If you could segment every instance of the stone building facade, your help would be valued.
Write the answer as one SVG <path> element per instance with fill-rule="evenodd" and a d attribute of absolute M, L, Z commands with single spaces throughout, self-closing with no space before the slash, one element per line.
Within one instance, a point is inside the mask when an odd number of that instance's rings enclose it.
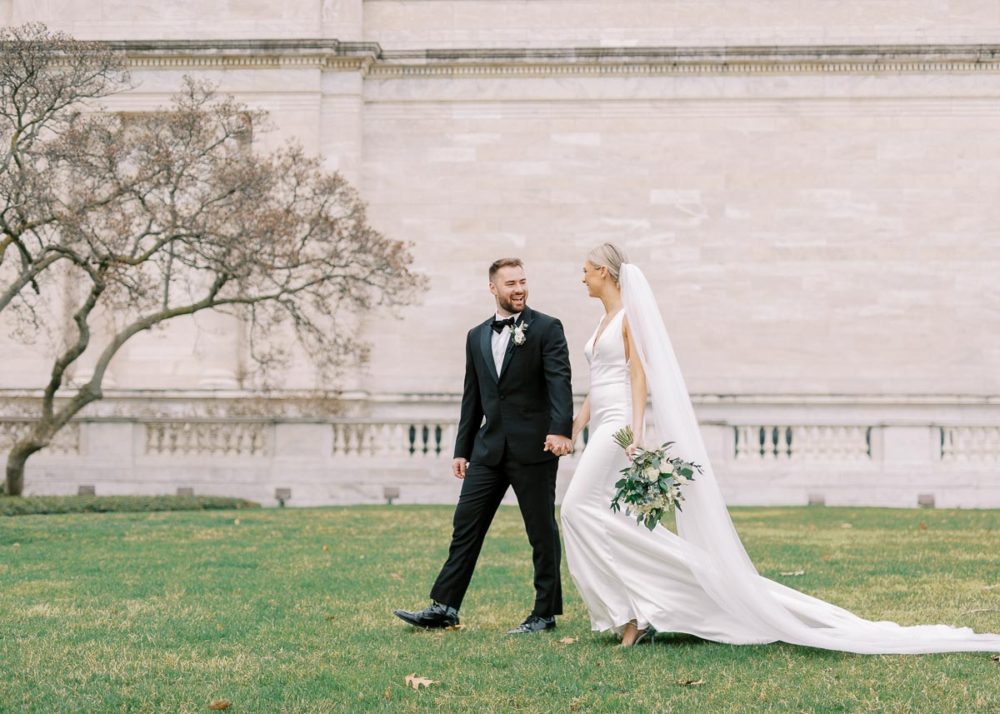
<path fill-rule="evenodd" d="M 307 397 L 321 387 L 305 363 L 287 377 L 288 392 L 264 399 L 247 388 L 240 326 L 221 316 L 205 316 L 135 340 L 113 365 L 110 395 L 28 466 L 28 492 L 171 492 L 234 493 L 274 504 L 277 489 L 291 489 L 290 504 L 383 501 L 451 501 L 458 485 L 447 476 L 467 328 L 491 314 L 485 271 L 492 258 L 515 254 L 527 260 L 532 306 L 563 318 L 573 353 L 574 387 L 582 397 L 588 385 L 582 346 L 601 315 L 578 281 L 586 250 L 607 239 L 625 246 L 656 290 L 730 502 L 1000 506 L 1000 86 L 1000 5 L 972 0 L 677 1 L 525 0 L 289 0 L 283 3 L 218 0 L 170 2 L 0 0 L 0 23 L 37 20 L 81 38 L 115 41 L 128 55 L 136 87 L 106 102 L 117 111 L 145 111 L 163 105 L 188 74 L 210 79 L 224 92 L 270 112 L 276 129 L 254 139 L 268 146 L 292 136 L 359 187 L 378 229 L 413 243 L 418 269 L 430 282 L 419 303 L 398 316 L 373 315 L 364 328 L 374 356 L 364 369 L 345 375 L 337 409 L 316 406 Z M 19 431 L 45 370 L 34 346 L 19 345 L 4 329 L 0 449 Z"/>

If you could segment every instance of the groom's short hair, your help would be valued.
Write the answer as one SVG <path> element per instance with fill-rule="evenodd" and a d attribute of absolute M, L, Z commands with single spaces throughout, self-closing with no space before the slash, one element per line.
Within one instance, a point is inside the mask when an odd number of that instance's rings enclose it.
<path fill-rule="evenodd" d="M 491 283 L 499 269 L 506 267 L 519 267 L 523 268 L 523 261 L 519 258 L 501 258 L 492 263 L 489 270 L 489 278 Z"/>

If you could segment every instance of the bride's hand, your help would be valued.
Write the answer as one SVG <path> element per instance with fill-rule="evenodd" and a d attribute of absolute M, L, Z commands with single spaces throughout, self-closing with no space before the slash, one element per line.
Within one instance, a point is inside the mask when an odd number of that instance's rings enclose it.
<path fill-rule="evenodd" d="M 627 457 L 630 462 L 634 460 L 636 453 L 642 448 L 643 436 L 640 432 L 639 434 L 633 434 L 633 441 L 625 450 Z"/>

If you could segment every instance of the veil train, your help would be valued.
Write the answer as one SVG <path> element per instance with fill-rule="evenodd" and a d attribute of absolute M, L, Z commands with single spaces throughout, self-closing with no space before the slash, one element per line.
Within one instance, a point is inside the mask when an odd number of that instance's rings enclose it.
<path fill-rule="evenodd" d="M 620 273 L 621 291 L 629 329 L 645 371 L 652 401 L 656 442 L 674 441 L 676 455 L 703 465 L 704 473 L 685 487 L 684 511 L 677 513 L 677 533 L 702 556 L 690 566 L 701 587 L 722 608 L 759 633 L 761 642 L 779 640 L 799 645 L 864 654 L 910 654 L 955 651 L 1000 651 L 1000 634 L 976 634 L 970 629 L 941 625 L 901 626 L 895 623 L 867 621 L 843 609 L 760 576 L 739 539 L 718 486 L 683 377 L 653 293 L 642 271 L 633 264 L 623 264 Z"/>

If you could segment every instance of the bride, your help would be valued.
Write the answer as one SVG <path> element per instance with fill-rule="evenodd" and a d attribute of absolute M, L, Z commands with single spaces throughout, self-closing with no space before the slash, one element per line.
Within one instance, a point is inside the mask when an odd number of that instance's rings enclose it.
<path fill-rule="evenodd" d="M 590 296 L 602 299 L 606 313 L 584 349 L 590 366 L 591 389 L 573 425 L 573 439 L 590 423 L 590 437 L 560 510 L 569 571 L 586 605 L 595 631 L 614 630 L 628 647 L 653 631 L 675 631 L 729 644 L 763 644 L 779 640 L 800 645 L 866 654 L 962 651 L 1000 651 L 1000 635 L 973 633 L 971 629 L 936 625 L 904 627 L 891 622 L 867 621 L 845 610 L 758 575 L 733 526 L 709 462 L 691 402 L 652 291 L 639 268 L 629 263 L 621 249 L 606 243 L 588 254 L 582 277 Z M 626 455 L 611 436 L 626 424 L 632 426 L 636 444 L 676 441 L 672 454 L 703 465 L 704 472 L 684 487 L 684 509 L 676 514 L 677 534 L 661 526 L 651 532 L 623 512 L 613 513 L 609 507 L 619 473 L 636 449 L 632 445 Z M 656 433 L 643 435 L 647 390 L 650 394 Z"/>

